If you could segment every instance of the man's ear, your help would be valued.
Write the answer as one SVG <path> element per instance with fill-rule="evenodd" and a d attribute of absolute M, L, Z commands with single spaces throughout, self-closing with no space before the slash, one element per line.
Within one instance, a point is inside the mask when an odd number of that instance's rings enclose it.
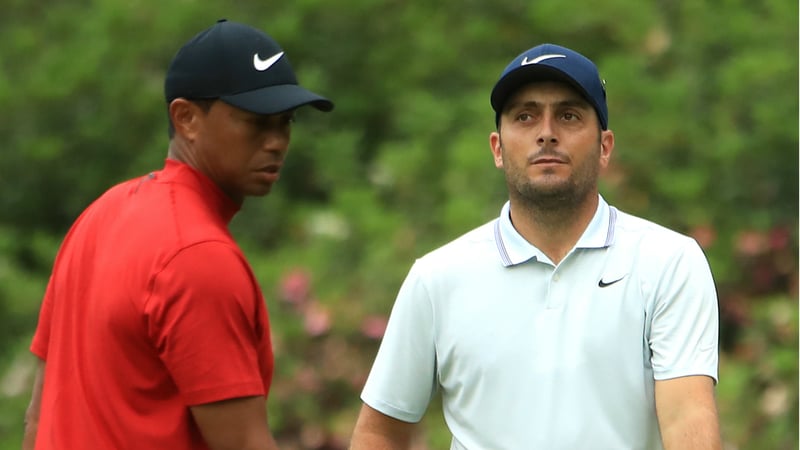
<path fill-rule="evenodd" d="M 169 116 L 175 130 L 176 135 L 179 135 L 190 141 L 194 140 L 200 128 L 199 125 L 203 117 L 203 111 L 199 106 L 183 98 L 177 98 L 170 103 L 169 108 Z"/>
<path fill-rule="evenodd" d="M 604 167 L 608 166 L 614 148 L 615 142 L 613 131 L 609 130 L 605 130 L 601 132 L 600 150 L 601 150 L 600 154 L 601 166 Z"/>
<path fill-rule="evenodd" d="M 490 148 L 493 155 L 494 162 L 496 167 L 501 169 L 503 168 L 502 149 L 502 143 L 501 138 L 499 132 L 492 132 L 489 137 Z"/>

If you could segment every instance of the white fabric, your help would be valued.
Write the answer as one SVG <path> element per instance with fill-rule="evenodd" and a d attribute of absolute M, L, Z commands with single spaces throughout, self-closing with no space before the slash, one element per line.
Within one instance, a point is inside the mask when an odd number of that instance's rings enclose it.
<path fill-rule="evenodd" d="M 407 422 L 419 422 L 437 389 L 442 394 L 445 420 L 453 436 L 451 449 L 487 450 L 626 449 L 661 449 L 654 402 L 654 380 L 702 374 L 717 379 L 718 316 L 716 292 L 706 258 L 694 240 L 611 207 L 601 198 L 597 213 L 574 249 L 555 268 L 543 253 L 525 241 L 512 227 L 507 202 L 499 218 L 416 260 L 399 291 L 383 341 L 361 396 L 364 402 L 382 413 Z M 599 282 L 614 283 L 600 288 Z"/>

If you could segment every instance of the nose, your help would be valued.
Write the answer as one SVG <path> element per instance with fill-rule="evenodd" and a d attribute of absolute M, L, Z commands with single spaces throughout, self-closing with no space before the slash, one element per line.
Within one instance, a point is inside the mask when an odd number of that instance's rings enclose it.
<path fill-rule="evenodd" d="M 288 149 L 290 141 L 290 135 L 291 137 L 290 129 L 288 127 L 281 129 L 275 129 L 265 135 L 263 142 L 263 149 L 268 152 L 285 153 Z"/>
<path fill-rule="evenodd" d="M 545 115 L 540 122 L 540 126 L 538 135 L 537 140 L 537 144 L 541 146 L 547 146 L 557 144 L 558 142 L 554 127 L 554 119 L 549 115 Z"/>

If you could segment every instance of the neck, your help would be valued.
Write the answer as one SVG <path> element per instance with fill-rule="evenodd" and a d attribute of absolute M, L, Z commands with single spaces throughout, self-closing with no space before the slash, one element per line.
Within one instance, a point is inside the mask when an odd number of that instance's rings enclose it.
<path fill-rule="evenodd" d="M 520 198 L 510 198 L 510 213 L 513 226 L 526 240 L 544 253 L 557 266 L 572 249 L 583 234 L 594 216 L 599 203 L 598 194 L 594 192 L 579 203 L 563 205 L 556 207 L 543 206 Z"/>
<path fill-rule="evenodd" d="M 207 169 L 209 165 L 205 164 L 201 154 L 195 151 L 193 146 L 188 141 L 177 135 L 171 141 L 168 148 L 167 157 L 186 164 L 207 177 L 219 187 L 232 201 L 241 206 L 244 201 L 244 196 L 237 195 L 233 194 L 217 181 L 214 172 Z"/>
<path fill-rule="evenodd" d="M 192 167 L 197 169 L 197 163 L 192 152 L 190 147 L 187 145 L 186 141 L 179 136 L 176 136 L 170 140 L 167 156 L 168 158 L 182 162 Z"/>

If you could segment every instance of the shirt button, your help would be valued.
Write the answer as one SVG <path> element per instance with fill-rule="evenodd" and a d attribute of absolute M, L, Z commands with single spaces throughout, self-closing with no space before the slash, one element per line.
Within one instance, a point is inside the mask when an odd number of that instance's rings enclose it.
<path fill-rule="evenodd" d="M 556 283 L 557 282 L 560 280 L 560 276 L 559 274 L 555 274 L 553 277 L 553 279 Z"/>

